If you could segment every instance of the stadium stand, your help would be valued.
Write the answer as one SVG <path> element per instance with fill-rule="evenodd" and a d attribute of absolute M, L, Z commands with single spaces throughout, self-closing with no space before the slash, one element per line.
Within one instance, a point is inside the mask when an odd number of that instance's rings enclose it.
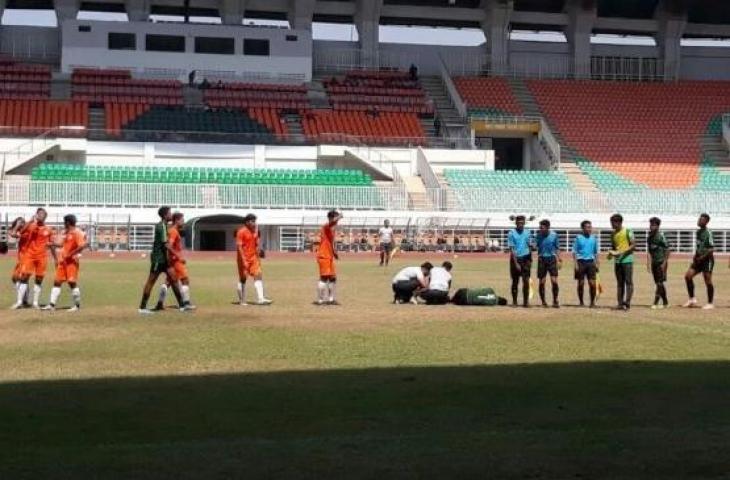
<path fill-rule="evenodd" d="M 717 132 L 719 128 L 718 116 L 730 110 L 730 83 L 724 82 L 630 83 L 616 82 L 550 80 L 529 80 L 527 84 L 543 112 L 568 145 L 576 150 L 581 158 L 594 162 L 602 169 L 629 180 L 625 183 L 610 175 L 600 178 L 602 186 L 620 185 L 622 189 L 637 184 L 659 189 L 678 189 L 695 188 L 700 180 L 700 167 L 702 160 L 700 137 L 709 132 Z"/>
<path fill-rule="evenodd" d="M 474 114 L 491 116 L 520 115 L 523 113 L 521 108 L 515 97 L 509 84 L 505 78 L 501 77 L 455 77 L 454 82 L 460 95 L 465 102 L 470 113 Z"/>
<path fill-rule="evenodd" d="M 72 74 L 72 93 L 73 99 L 86 101 L 99 104 L 124 103 L 160 105 L 183 105 L 182 84 L 176 80 L 156 79 L 133 79 L 129 70 L 102 69 L 94 69 L 84 68 L 74 70 Z"/>
<path fill-rule="evenodd" d="M 6 63 L 0 63 L 0 98 L 7 99 L 18 99 L 37 100 L 49 98 L 50 94 L 51 68 L 46 65 L 32 65 L 20 64 L 10 61 Z"/>
<path fill-rule="evenodd" d="M 352 111 L 313 110 L 306 113 L 301 120 L 304 133 L 310 141 L 315 142 L 328 143 L 350 141 L 355 137 L 358 142 L 374 145 L 426 145 L 426 140 L 424 130 L 418 119 L 414 114 L 389 112 L 377 113 L 370 112 Z"/>
<path fill-rule="evenodd" d="M 85 135 L 85 130 L 88 126 L 88 103 L 79 101 L 22 100 L 0 100 L 0 122 L 2 133 L 12 135 L 31 136 L 49 132 L 55 135 L 61 133 L 66 136 L 72 136 Z M 64 129 L 62 133 L 58 127 L 84 127 L 84 129 Z"/>
<path fill-rule="evenodd" d="M 225 83 L 221 82 L 204 90 L 204 102 L 211 107 L 234 108 L 245 108 L 282 109 L 300 110 L 308 108 L 307 89 L 306 85 L 268 84 L 242 83 Z"/>

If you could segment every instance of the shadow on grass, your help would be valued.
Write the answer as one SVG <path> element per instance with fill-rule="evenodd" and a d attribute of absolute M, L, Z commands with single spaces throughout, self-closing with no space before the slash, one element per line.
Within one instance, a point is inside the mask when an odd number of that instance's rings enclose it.
<path fill-rule="evenodd" d="M 730 475 L 730 363 L 597 362 L 591 363 L 406 368 L 84 380 L 0 384 L 0 478 L 132 478 L 136 479 L 281 478 L 726 478 Z"/>

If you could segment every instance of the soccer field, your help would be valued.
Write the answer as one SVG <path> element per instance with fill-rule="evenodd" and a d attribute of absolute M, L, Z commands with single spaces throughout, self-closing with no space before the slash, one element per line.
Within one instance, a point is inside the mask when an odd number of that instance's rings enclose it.
<path fill-rule="evenodd" d="M 231 254 L 190 258 L 191 292 L 199 310 L 189 315 L 172 310 L 148 318 L 135 312 L 149 262 L 136 256 L 123 259 L 96 254 L 82 262 L 83 309 L 80 313 L 1 310 L 0 319 L 0 478 L 88 478 L 181 479 L 242 478 L 661 478 L 729 478 L 730 469 L 730 274 L 724 258 L 716 266 L 717 310 L 709 312 L 676 308 L 652 312 L 653 284 L 641 261 L 637 265 L 635 307 L 628 313 L 610 311 L 615 299 L 611 266 L 604 261 L 604 293 L 596 310 L 575 308 L 575 286 L 569 268 L 562 271 L 562 309 L 391 305 L 390 278 L 400 266 L 420 263 L 426 257 L 401 255 L 387 271 L 369 254 L 346 256 L 338 263 L 340 307 L 315 307 L 316 265 L 311 256 L 277 256 L 264 262 L 267 295 L 276 302 L 271 307 L 235 306 L 235 263 Z M 508 297 L 507 257 L 432 255 L 434 263 L 449 258 L 454 264 L 454 286 L 491 286 Z M 676 258 L 671 266 L 669 292 L 672 306 L 686 300 L 682 275 L 688 261 Z M 3 310 L 13 302 L 8 279 L 0 291 Z M 0 270 L 9 276 L 14 257 L 0 258 Z M 701 277 L 697 277 L 698 298 L 705 299 Z M 59 305 L 70 305 L 66 288 Z M 48 281 L 41 300 L 48 301 Z"/>

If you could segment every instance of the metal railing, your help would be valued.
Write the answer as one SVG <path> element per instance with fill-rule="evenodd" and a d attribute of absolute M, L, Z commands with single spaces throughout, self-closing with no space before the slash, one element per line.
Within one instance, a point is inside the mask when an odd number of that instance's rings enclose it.
<path fill-rule="evenodd" d="M 443 83 L 451 101 L 454 107 L 462 118 L 466 118 L 468 114 L 468 110 L 466 102 L 462 99 L 460 94 L 450 75 L 447 67 L 441 54 L 439 52 L 438 59 L 438 64 L 441 77 Z"/>
<path fill-rule="evenodd" d="M 418 175 L 420 176 L 426 188 L 431 189 L 440 189 L 440 183 L 436 175 L 421 148 L 418 148 L 417 153 L 417 160 L 416 167 Z"/>
<path fill-rule="evenodd" d="M 560 168 L 562 159 L 561 156 L 561 147 L 560 143 L 554 135 L 547 122 L 542 117 L 540 120 L 540 130 L 538 134 L 538 141 L 544 146 L 551 158 L 553 165 L 556 169 Z"/>
<path fill-rule="evenodd" d="M 40 153 L 56 143 L 57 139 L 53 134 L 62 135 L 66 132 L 75 134 L 79 132 L 78 127 L 61 127 L 56 131 L 44 130 L 38 136 L 34 137 L 12 149 L 7 151 L 1 152 L 2 158 L 0 170 L 0 181 L 4 179 L 7 169 L 13 168 L 24 159 L 36 152 Z M 0 136 L 7 138 L 9 133 L 15 129 L 8 127 L 0 127 Z"/>
<path fill-rule="evenodd" d="M 27 181 L 7 180 L 0 183 L 0 204 L 6 206 L 36 206 L 146 208 L 165 204 L 176 207 L 215 209 L 237 208 L 278 209 L 317 209 L 338 208 L 356 210 L 407 210 L 408 200 L 404 187 L 358 186 L 308 186 L 262 185 L 140 183 L 105 182 Z"/>
<path fill-rule="evenodd" d="M 344 47 L 340 48 L 314 48 L 312 58 L 314 71 L 342 72 L 355 69 L 406 69 L 412 64 L 418 65 L 420 56 L 416 53 L 412 52 L 378 50 L 374 52 L 364 52 L 363 49 Z"/>

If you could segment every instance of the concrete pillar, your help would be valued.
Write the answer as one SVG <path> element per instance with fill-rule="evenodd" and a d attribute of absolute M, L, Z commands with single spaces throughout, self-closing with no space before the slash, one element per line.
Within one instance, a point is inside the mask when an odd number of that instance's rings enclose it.
<path fill-rule="evenodd" d="M 245 12 L 245 8 L 246 0 L 219 0 L 219 14 L 221 18 L 221 22 L 226 25 L 242 25 Z"/>
<path fill-rule="evenodd" d="M 57 18 L 57 22 L 60 23 L 65 20 L 75 20 L 78 14 L 80 6 L 80 2 L 77 0 L 55 0 L 55 10 Z"/>
<path fill-rule="evenodd" d="M 312 21 L 315 5 L 315 0 L 290 0 L 290 4 L 288 13 L 288 17 L 290 28 L 298 30 L 305 30 L 311 32 L 312 30 Z"/>
<path fill-rule="evenodd" d="M 129 22 L 146 22 L 149 20 L 150 10 L 150 0 L 125 0 L 125 5 L 128 18 Z"/>
<path fill-rule="evenodd" d="M 590 39 L 597 15 L 596 4 L 579 0 L 571 0 L 566 5 L 567 11 L 569 18 L 569 23 L 566 29 L 566 35 L 570 48 L 574 70 L 575 78 L 590 78 L 591 70 L 591 48 Z"/>
<path fill-rule="evenodd" d="M 669 8 L 667 1 L 661 1 L 657 8 L 655 16 L 657 18 L 659 26 L 655 39 L 657 45 L 658 55 L 663 62 L 663 72 L 656 72 L 664 75 L 664 80 L 670 80 L 677 79 L 679 75 L 681 55 L 681 47 L 680 43 L 687 21 L 687 14 L 686 10 L 673 10 Z"/>
<path fill-rule="evenodd" d="M 485 19 L 482 23 L 482 28 L 486 38 L 486 53 L 489 57 L 490 70 L 495 73 L 505 73 L 509 64 L 509 45 L 510 19 L 513 8 L 513 1 L 509 0 L 505 3 L 495 0 L 485 0 L 484 5 L 486 15 Z"/>
<path fill-rule="evenodd" d="M 355 21 L 358 32 L 361 54 L 360 64 L 364 67 L 377 67 L 379 64 L 379 22 L 381 9 L 383 0 L 358 0 L 356 10 Z"/>

